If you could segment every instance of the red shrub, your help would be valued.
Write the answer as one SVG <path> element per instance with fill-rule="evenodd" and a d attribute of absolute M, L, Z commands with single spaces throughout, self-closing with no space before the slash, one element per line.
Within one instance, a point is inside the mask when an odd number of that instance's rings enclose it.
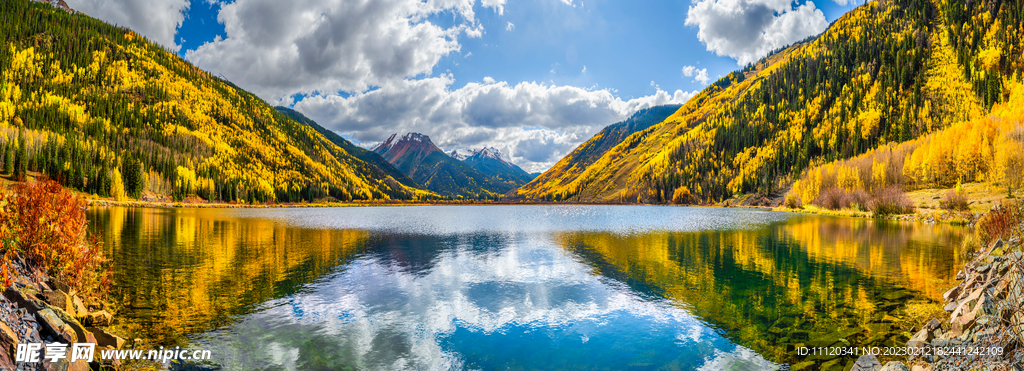
<path fill-rule="evenodd" d="M 853 201 L 851 196 L 845 189 L 838 187 L 832 187 L 821 193 L 816 201 L 817 204 L 821 206 L 832 210 L 836 210 L 850 207 Z"/>
<path fill-rule="evenodd" d="M 97 239 L 87 237 L 86 201 L 69 192 L 52 180 L 19 184 L 13 187 L 14 193 L 0 196 L 0 211 L 3 215 L 0 219 L 0 249 L 3 253 L 1 262 L 4 286 L 9 284 L 13 274 L 11 262 L 18 256 L 23 257 L 30 267 L 34 267 L 80 291 L 90 293 L 104 291 L 109 284 L 109 267 Z"/>
<path fill-rule="evenodd" d="M 868 208 L 876 215 L 907 214 L 912 213 L 914 209 L 912 202 L 907 198 L 905 193 L 897 186 L 889 186 L 877 192 L 873 200 L 869 202 Z"/>

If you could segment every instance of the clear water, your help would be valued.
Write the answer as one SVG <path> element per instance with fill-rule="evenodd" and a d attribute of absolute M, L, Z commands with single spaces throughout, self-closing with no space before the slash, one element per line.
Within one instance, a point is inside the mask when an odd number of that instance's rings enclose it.
<path fill-rule="evenodd" d="M 933 305 L 952 280 L 961 229 L 736 209 L 614 206 L 417 206 L 313 209 L 154 209 L 98 208 L 89 212 L 115 262 L 116 298 L 121 301 L 123 328 L 162 345 L 211 349 L 214 360 L 199 367 L 237 370 L 436 369 L 717 369 L 760 370 L 803 361 L 794 348 L 838 333 L 855 346 L 905 341 L 890 316 L 900 316 L 910 304 Z"/>

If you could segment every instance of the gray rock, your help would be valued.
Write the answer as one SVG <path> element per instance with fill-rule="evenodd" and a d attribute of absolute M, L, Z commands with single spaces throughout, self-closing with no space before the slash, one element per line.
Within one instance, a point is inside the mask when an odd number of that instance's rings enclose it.
<path fill-rule="evenodd" d="M 4 297 L 22 308 L 24 308 L 30 313 L 34 314 L 44 307 L 44 305 L 32 295 L 24 292 L 18 289 L 13 286 L 9 286 L 4 292 Z"/>
<path fill-rule="evenodd" d="M 853 366 L 851 371 L 878 371 L 882 369 L 882 366 L 876 357 L 870 354 L 866 354 L 859 357 Z"/>
<path fill-rule="evenodd" d="M 939 328 L 941 324 L 939 320 L 935 318 L 933 318 L 923 327 L 929 331 L 933 331 Z"/>
<path fill-rule="evenodd" d="M 45 308 L 36 313 L 37 316 L 42 327 L 49 335 L 54 337 L 65 343 L 73 343 L 77 341 L 77 337 L 73 329 L 62 321 L 51 308 Z"/>
<path fill-rule="evenodd" d="M 907 347 L 916 348 L 920 348 L 928 346 L 931 340 L 931 333 L 926 329 L 920 329 L 907 343 Z"/>
<path fill-rule="evenodd" d="M 910 371 L 908 367 L 901 362 L 897 361 L 891 361 L 884 365 L 879 371 Z"/>

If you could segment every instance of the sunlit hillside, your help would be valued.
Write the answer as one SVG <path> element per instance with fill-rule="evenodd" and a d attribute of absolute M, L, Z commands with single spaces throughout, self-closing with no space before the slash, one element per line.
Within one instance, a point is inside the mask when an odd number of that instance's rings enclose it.
<path fill-rule="evenodd" d="M 5 173 L 21 179 L 28 172 L 42 172 L 67 186 L 100 196 L 190 199 L 260 202 L 283 202 L 320 199 L 330 196 L 339 200 L 413 198 L 416 191 L 399 183 L 384 171 L 353 156 L 310 127 L 291 120 L 255 96 L 205 72 L 129 30 L 28 0 L 9 0 L 0 4 L 0 145 Z"/>
<path fill-rule="evenodd" d="M 1023 6 L 1019 2 L 997 1 L 970 3 L 950 0 L 869 2 L 841 17 L 821 35 L 782 50 L 745 69 L 728 75 L 700 93 L 664 122 L 629 136 L 568 182 L 555 173 L 542 175 L 540 179 L 559 180 L 535 185 L 529 196 L 558 200 L 666 203 L 710 203 L 741 193 L 778 194 L 809 168 L 831 161 L 850 158 L 887 144 L 912 140 L 960 122 L 981 118 L 996 104 L 1007 100 L 1016 72 L 1024 68 L 1019 28 Z M 564 171 L 565 166 L 553 168 L 552 172 Z"/>

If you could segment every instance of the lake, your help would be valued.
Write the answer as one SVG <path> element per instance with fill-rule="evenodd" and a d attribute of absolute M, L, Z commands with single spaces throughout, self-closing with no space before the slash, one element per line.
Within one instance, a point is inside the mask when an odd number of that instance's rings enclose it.
<path fill-rule="evenodd" d="M 213 361 L 193 366 L 203 369 L 250 370 L 422 369 L 598 369 L 759 370 L 812 362 L 815 368 L 843 367 L 856 357 L 805 357 L 797 355 L 798 346 L 903 345 L 911 325 L 900 322 L 908 314 L 934 310 L 962 261 L 959 244 L 965 228 L 783 213 L 749 209 L 636 206 L 408 206 L 394 207 L 227 209 L 92 208 L 88 214 L 115 265 L 113 299 L 120 306 L 119 328 L 149 340 L 155 346 L 177 346 L 212 350 Z"/>

